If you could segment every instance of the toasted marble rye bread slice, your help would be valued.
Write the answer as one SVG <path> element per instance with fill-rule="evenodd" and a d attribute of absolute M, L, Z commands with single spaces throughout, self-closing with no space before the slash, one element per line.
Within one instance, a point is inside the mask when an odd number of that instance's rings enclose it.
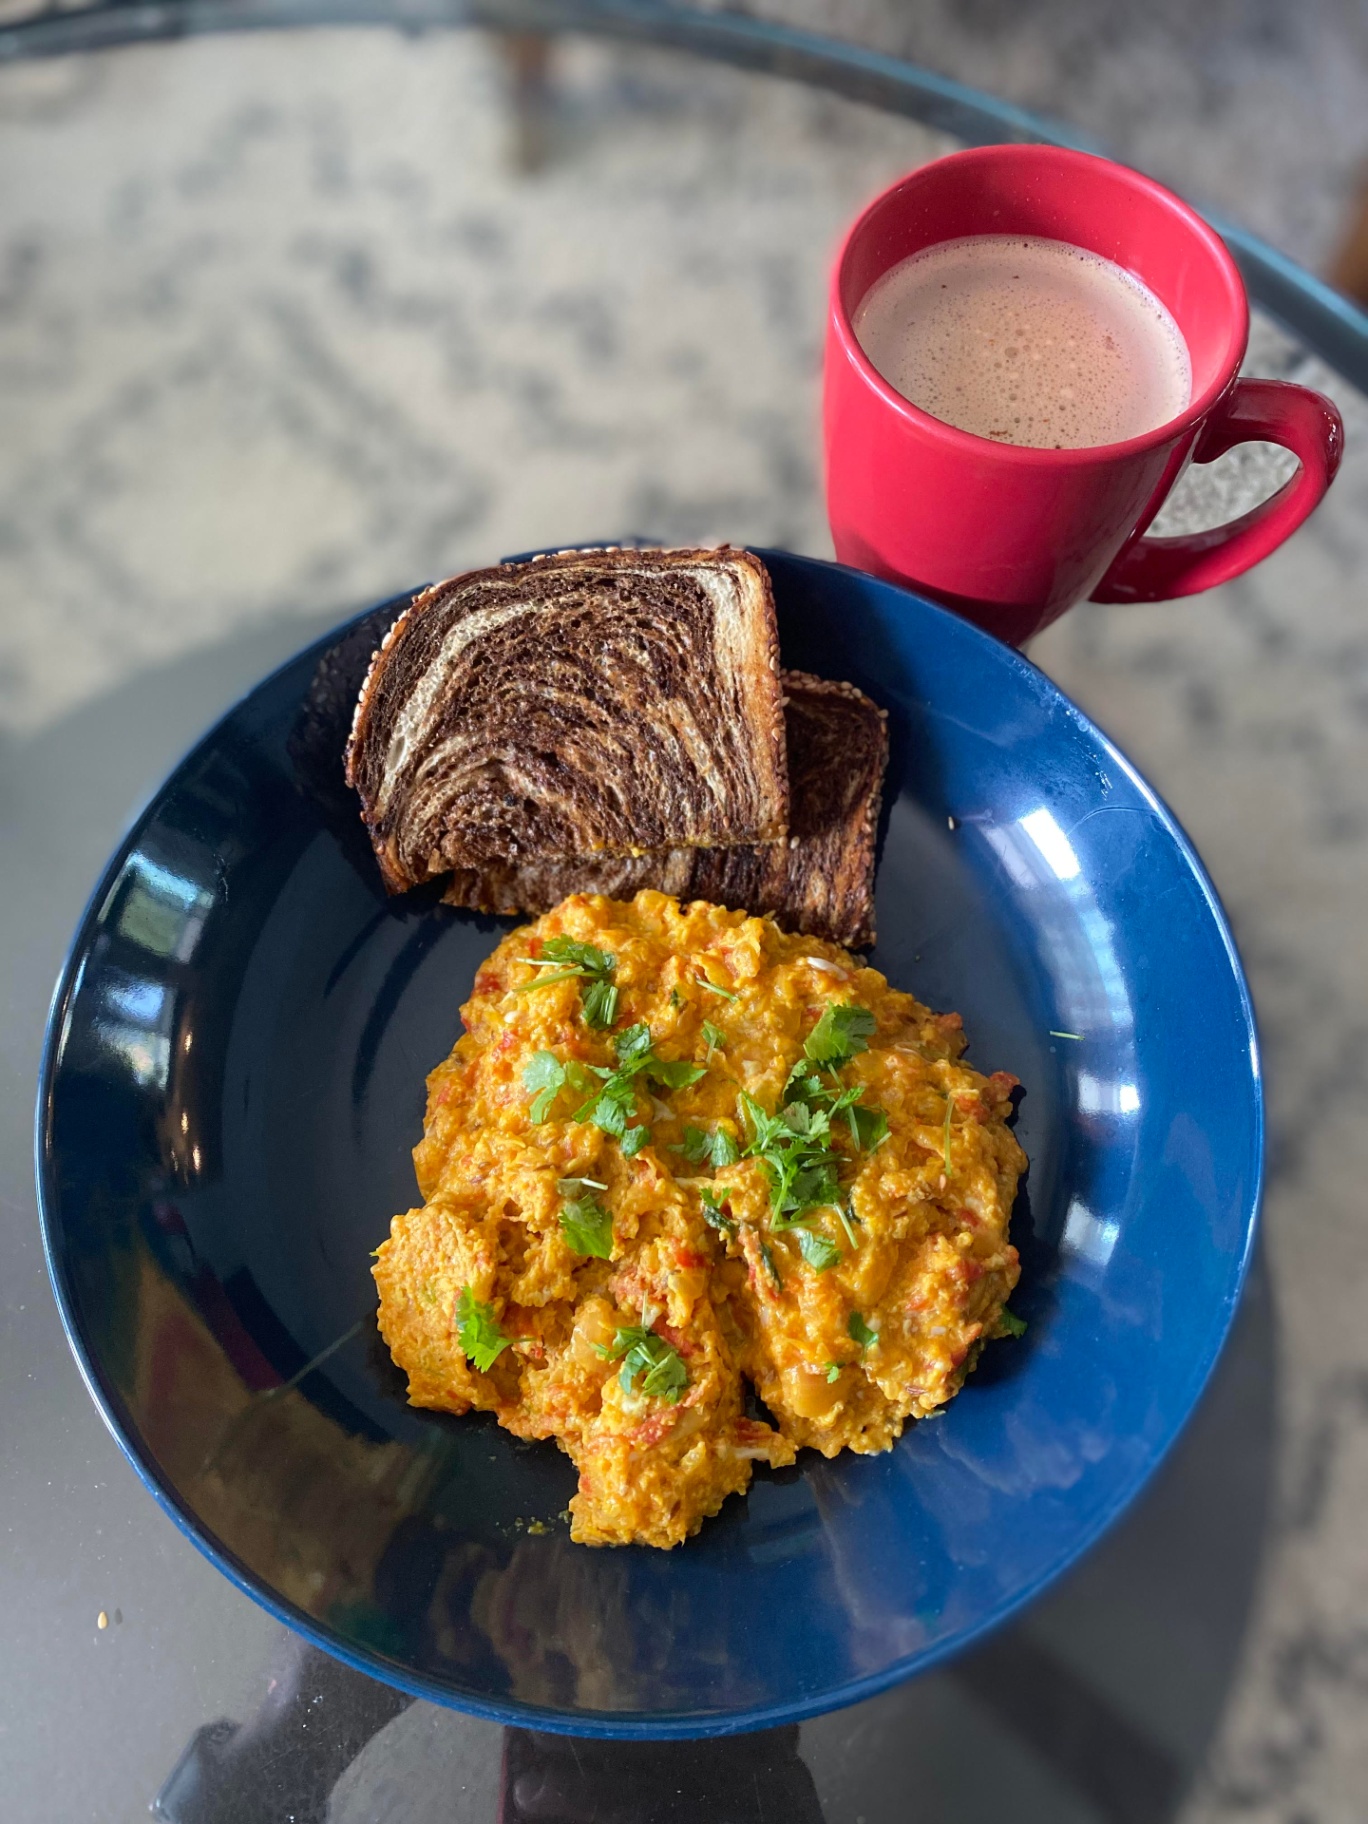
<path fill-rule="evenodd" d="M 791 832 L 787 844 L 696 849 L 676 848 L 637 857 L 536 862 L 454 872 L 444 897 L 448 903 L 484 911 L 540 915 L 574 892 L 625 898 L 648 886 L 685 900 L 703 899 L 751 912 L 772 914 L 783 927 L 855 948 L 875 942 L 873 891 L 876 831 L 887 751 L 886 715 L 853 686 L 784 671 Z"/>
<path fill-rule="evenodd" d="M 767 570 L 753 554 L 724 547 L 716 550 L 606 550 L 568 552 L 462 575 L 425 591 L 396 622 L 373 661 L 359 698 L 346 763 L 387 887 L 395 892 L 447 871 L 568 855 L 628 855 L 661 848 L 782 841 L 788 828 L 787 776 L 773 600 Z"/>

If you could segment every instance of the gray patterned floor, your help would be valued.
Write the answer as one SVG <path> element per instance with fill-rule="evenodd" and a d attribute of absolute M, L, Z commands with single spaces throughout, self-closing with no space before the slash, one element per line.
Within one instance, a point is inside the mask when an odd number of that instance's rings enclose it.
<path fill-rule="evenodd" d="M 520 548 L 635 529 L 671 539 L 726 538 L 827 551 L 816 465 L 817 367 L 825 265 L 835 232 L 868 192 L 939 148 L 919 130 L 817 97 L 664 60 L 575 49 L 562 60 L 550 168 L 531 180 L 511 173 L 499 65 L 483 43 L 332 34 L 198 43 L 0 75 L 0 760 L 147 668 L 212 645 L 230 631 L 364 602 L 419 579 Z M 1312 527 L 1253 576 L 1201 600 L 1144 609 L 1083 607 L 1041 639 L 1034 654 L 1146 768 L 1193 833 L 1227 902 L 1253 979 L 1267 1046 L 1274 1135 L 1266 1233 L 1280 1336 L 1278 1513 L 1243 1667 L 1217 1751 L 1185 1819 L 1352 1824 L 1368 1790 L 1368 1530 L 1367 1128 L 1360 1115 L 1368 1053 L 1368 923 L 1362 912 L 1368 830 L 1368 642 L 1363 571 L 1368 548 L 1366 404 L 1323 375 L 1350 419 L 1350 457 L 1332 500 Z M 1263 371 L 1304 371 L 1295 352 L 1263 328 L 1254 357 Z M 1328 240 L 1328 204 L 1300 243 L 1313 251 Z"/>

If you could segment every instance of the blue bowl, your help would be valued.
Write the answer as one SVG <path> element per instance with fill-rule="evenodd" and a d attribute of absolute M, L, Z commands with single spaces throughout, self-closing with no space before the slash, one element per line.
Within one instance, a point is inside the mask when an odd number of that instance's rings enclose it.
<path fill-rule="evenodd" d="M 323 1648 L 411 1692 L 497 1719 L 598 1736 L 700 1736 L 792 1721 L 869 1696 L 947 1656 L 1020 1607 L 1080 1556 L 1138 1493 L 1193 1408 L 1226 1336 L 1249 1257 L 1261 1184 L 1262 1104 L 1252 1007 L 1213 888 L 1171 814 L 1108 740 L 1030 662 L 934 605 L 852 571 L 771 551 L 786 662 L 859 685 L 889 708 L 892 756 L 878 895 L 878 968 L 937 1008 L 961 1010 L 979 1068 L 1012 1070 L 1026 1085 L 1017 1131 L 1032 1164 L 1014 1215 L 1026 1338 L 995 1345 L 945 1414 L 911 1428 L 891 1453 L 767 1472 L 679 1551 L 572 1546 L 562 1519 L 575 1475 L 553 1445 L 517 1442 L 487 1420 L 414 1411 L 374 1329 L 369 1252 L 416 1195 L 409 1150 L 420 1134 L 424 1075 L 452 1045 L 475 968 L 506 927 L 415 895 L 387 901 L 339 769 L 349 701 L 384 610 L 315 645 L 258 687 L 178 767 L 112 860 L 78 932 L 52 1012 L 38 1107 L 38 1180 L 51 1275 L 72 1346 L 106 1420 L 155 1497 L 228 1577 Z"/>

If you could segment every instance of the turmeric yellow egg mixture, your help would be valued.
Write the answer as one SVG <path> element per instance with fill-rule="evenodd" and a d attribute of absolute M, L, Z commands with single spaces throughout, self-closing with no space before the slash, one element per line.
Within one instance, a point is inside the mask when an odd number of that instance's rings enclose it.
<path fill-rule="evenodd" d="M 503 941 L 478 974 L 455 1051 L 429 1078 L 425 1134 L 414 1155 L 423 1206 L 396 1217 L 376 1260 L 380 1329 L 418 1407 L 489 1410 L 517 1436 L 556 1439 L 580 1470 L 571 1533 L 580 1543 L 675 1546 L 749 1483 L 754 1461 L 789 1464 L 797 1447 L 878 1452 L 955 1394 L 983 1339 L 1020 1328 L 1004 1306 L 1019 1276 L 1007 1223 L 1025 1157 L 1005 1124 L 1015 1078 L 982 1075 L 958 1061 L 965 1043 L 958 1014 L 936 1015 L 831 943 L 782 933 L 770 920 L 643 891 L 628 903 L 578 895 Z M 746 1416 L 744 1381 L 752 1383 L 775 1424 Z"/>

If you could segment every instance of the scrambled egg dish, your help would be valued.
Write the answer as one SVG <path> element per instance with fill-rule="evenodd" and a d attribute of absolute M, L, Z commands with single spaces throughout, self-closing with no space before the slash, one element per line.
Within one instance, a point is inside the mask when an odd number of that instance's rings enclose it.
<path fill-rule="evenodd" d="M 935 1014 L 831 943 L 782 933 L 770 920 L 643 891 L 630 903 L 579 895 L 504 940 L 478 974 L 455 1051 L 429 1077 L 425 1136 L 414 1152 L 422 1206 L 397 1216 L 376 1260 L 380 1329 L 418 1407 L 489 1410 L 517 1436 L 556 1439 L 580 1470 L 571 1535 L 584 1544 L 678 1545 L 749 1482 L 755 1460 L 787 1465 L 799 1447 L 876 1453 L 955 1394 L 984 1339 L 1020 1330 L 1005 1304 L 1019 1276 L 1007 1222 L 1025 1157 L 1006 1125 L 1015 1078 L 982 1075 L 958 1061 L 965 1044 L 958 1014 Z M 769 1422 L 746 1413 L 747 1381 L 763 1402 Z"/>

